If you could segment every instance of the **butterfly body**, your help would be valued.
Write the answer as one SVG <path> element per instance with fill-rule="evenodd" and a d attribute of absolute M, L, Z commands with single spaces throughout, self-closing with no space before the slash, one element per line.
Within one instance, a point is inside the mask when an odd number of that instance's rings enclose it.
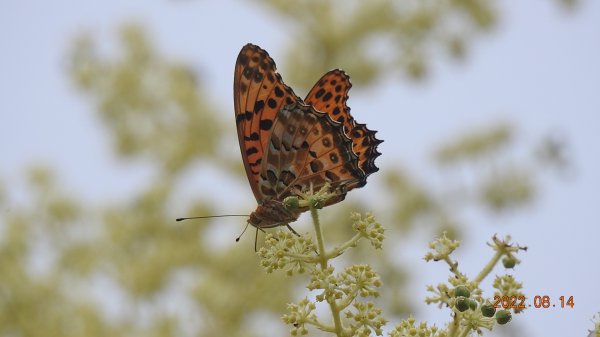
<path fill-rule="evenodd" d="M 282 80 L 271 57 L 260 47 L 248 44 L 241 51 L 236 62 L 234 82 L 234 101 L 239 142 L 244 164 L 250 185 L 258 203 L 258 207 L 250 216 L 248 223 L 259 228 L 275 227 L 295 221 L 307 208 L 288 209 L 284 206 L 283 199 L 311 189 L 317 190 L 326 184 L 330 185 L 334 195 L 325 206 L 342 201 L 349 190 L 364 186 L 368 175 L 378 170 L 373 161 L 379 154 L 376 148 L 381 141 L 375 138 L 375 132 L 354 121 L 346 105 L 347 93 L 351 86 L 348 76 L 341 70 L 331 70 L 320 79 L 303 102 Z"/>
<path fill-rule="evenodd" d="M 270 199 L 257 206 L 256 210 L 251 213 L 248 220 L 251 225 L 258 228 L 265 228 L 276 227 L 284 224 L 288 224 L 297 220 L 301 213 L 299 210 L 288 210 L 282 202 L 277 200 Z"/>

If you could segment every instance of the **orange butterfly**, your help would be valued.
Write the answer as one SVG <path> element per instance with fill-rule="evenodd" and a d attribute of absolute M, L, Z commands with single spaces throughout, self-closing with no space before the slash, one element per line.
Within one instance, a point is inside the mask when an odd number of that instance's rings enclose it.
<path fill-rule="evenodd" d="M 369 175 L 378 170 L 373 161 L 380 155 L 376 148 L 382 141 L 375 137 L 376 131 L 369 130 L 366 125 L 355 122 L 346 103 L 351 85 L 349 78 L 342 70 L 335 69 L 325 74 L 314 86 L 303 101 L 282 80 L 276 69 L 275 63 L 266 51 L 255 45 L 247 44 L 240 52 L 236 62 L 234 76 L 234 104 L 239 143 L 246 172 L 251 188 L 258 203 L 256 210 L 250 214 L 248 222 L 254 227 L 265 228 L 286 225 L 296 220 L 307 207 L 291 210 L 284 207 L 283 200 L 287 197 L 312 188 L 318 190 L 328 183 L 335 195 L 326 202 L 325 206 L 342 201 L 350 190 L 364 186 Z"/>

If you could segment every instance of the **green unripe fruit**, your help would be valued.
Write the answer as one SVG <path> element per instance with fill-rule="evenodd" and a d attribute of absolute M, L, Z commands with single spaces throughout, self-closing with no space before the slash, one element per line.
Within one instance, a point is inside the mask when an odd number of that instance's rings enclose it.
<path fill-rule="evenodd" d="M 502 262 L 505 268 L 510 269 L 514 268 L 515 264 L 516 266 L 516 261 L 514 258 L 510 257 L 506 257 L 502 259 Z"/>
<path fill-rule="evenodd" d="M 472 310 L 476 310 L 478 305 L 477 301 L 476 301 L 472 299 L 468 299 L 469 308 Z"/>
<path fill-rule="evenodd" d="M 467 298 L 463 297 L 460 297 L 456 299 L 455 303 L 455 307 L 461 312 L 463 312 L 469 309 L 469 301 Z"/>
<path fill-rule="evenodd" d="M 498 324 L 502 325 L 508 323 L 512 318 L 510 311 L 506 310 L 501 310 L 497 312 L 496 311 L 495 317 Z"/>
<path fill-rule="evenodd" d="M 454 293 L 455 297 L 462 297 L 469 298 L 470 296 L 470 292 L 467 288 L 466 286 L 458 286 L 454 289 Z"/>
<path fill-rule="evenodd" d="M 496 311 L 496 309 L 491 303 L 487 303 L 483 305 L 482 304 L 481 309 L 482 315 L 486 317 L 493 317 Z"/>

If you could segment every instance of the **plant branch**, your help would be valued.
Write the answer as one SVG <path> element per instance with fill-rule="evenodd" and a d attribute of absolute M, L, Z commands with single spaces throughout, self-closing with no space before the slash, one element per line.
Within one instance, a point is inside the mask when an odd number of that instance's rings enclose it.
<path fill-rule="evenodd" d="M 311 205 L 310 209 L 311 215 L 317 238 L 318 248 L 320 259 L 320 263 L 322 270 L 326 269 L 328 265 L 328 258 L 325 250 L 323 236 L 318 215 L 317 209 Z M 329 304 L 333 318 L 335 328 L 335 332 L 337 336 L 342 336 L 343 329 L 340 316 L 340 311 L 334 299 L 326 299 Z"/>
<path fill-rule="evenodd" d="M 489 274 L 493 269 L 500 259 L 504 254 L 502 251 L 496 251 L 496 252 L 492 258 L 486 265 L 473 281 L 478 285 L 479 285 L 482 280 L 489 275 Z"/>

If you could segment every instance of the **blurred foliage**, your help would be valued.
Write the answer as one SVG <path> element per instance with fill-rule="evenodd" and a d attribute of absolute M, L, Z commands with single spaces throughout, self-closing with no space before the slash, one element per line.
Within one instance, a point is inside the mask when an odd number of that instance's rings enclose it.
<path fill-rule="evenodd" d="M 451 57 L 460 58 L 464 56 L 468 42 L 474 33 L 491 29 L 497 20 L 497 12 L 493 1 L 485 0 L 418 1 L 377 0 L 373 1 L 347 0 L 324 1 L 304 0 L 291 2 L 284 0 L 260 0 L 266 7 L 285 17 L 286 21 L 294 24 L 295 31 L 288 46 L 289 66 L 290 72 L 285 76 L 293 82 L 309 88 L 320 75 L 333 68 L 342 68 L 352 75 L 353 82 L 363 87 L 384 75 L 400 71 L 415 80 L 426 75 L 428 71 L 428 60 L 439 51 L 446 51 Z"/>
<path fill-rule="evenodd" d="M 129 25 L 123 27 L 120 34 L 122 49 L 122 53 L 113 60 L 104 59 L 98 54 L 91 36 L 82 36 L 75 42 L 71 60 L 72 73 L 76 84 L 95 99 L 101 116 L 115 140 L 118 153 L 124 156 L 147 155 L 157 162 L 162 164 L 165 171 L 173 173 L 198 157 L 209 156 L 215 152 L 221 129 L 221 123 L 210 101 L 198 86 L 195 76 L 191 70 L 184 65 L 162 59 L 152 48 L 140 27 Z"/>
<path fill-rule="evenodd" d="M 236 150 L 234 165 L 231 153 L 218 149 L 222 138 L 236 136 L 224 133 L 223 123 L 232 123 L 232 112 L 224 113 L 208 96 L 202 85 L 203 81 L 187 65 L 165 58 L 155 49 L 141 27 L 128 25 L 120 31 L 121 44 L 116 55 L 101 54 L 92 35 L 78 37 L 70 53 L 70 75 L 74 84 L 89 97 L 114 144 L 115 151 L 122 159 L 139 159 L 154 172 L 151 180 L 131 197 L 112 205 L 90 205 L 74 192 L 63 189 L 59 178 L 48 168 L 37 166 L 29 170 L 25 186 L 0 184 L 0 336 L 265 336 L 264 324 L 276 326 L 287 302 L 301 296 L 299 284 L 283 276 L 265 275 L 250 245 L 234 245 L 213 249 L 210 241 L 220 221 L 174 222 L 172 204 L 180 201 L 178 186 L 184 183 L 185 170 L 199 161 L 216 166 L 240 186 L 248 187 Z M 449 50 L 453 57 L 462 57 L 472 36 L 492 27 L 500 18 L 491 0 L 416 1 L 358 1 L 342 2 L 262 0 L 261 4 L 285 17 L 297 30 L 288 47 L 289 82 L 308 86 L 325 71 L 333 67 L 345 68 L 363 88 L 390 72 L 405 72 L 413 79 L 425 75 L 435 50 Z M 395 166 L 382 169 L 388 203 L 384 205 L 360 204 L 347 201 L 322 213 L 322 222 L 348 223 L 348 227 L 324 225 L 325 234 L 334 241 L 350 232 L 349 211 L 371 207 L 389 230 L 388 241 L 400 247 L 414 228 L 425 228 L 437 233 L 446 230 L 459 236 L 460 210 L 467 206 L 488 208 L 498 212 L 509 211 L 532 201 L 537 194 L 534 178 L 539 167 L 565 167 L 568 163 L 562 143 L 552 139 L 535 148 L 537 162 L 526 156 L 512 159 L 514 128 L 507 124 L 460 136 L 435 151 L 440 174 L 447 178 L 443 186 L 420 183 L 417 175 Z M 374 258 L 362 256 L 358 247 L 350 258 L 371 264 L 380 273 L 386 289 L 378 304 L 392 320 L 407 315 L 413 300 L 404 288 L 412 270 L 395 259 L 394 246 Z M 188 203 L 186 214 L 215 214 L 209 204 L 199 198 Z M 458 170 L 469 170 L 467 181 L 453 175 Z M 213 191 L 202 191 L 200 195 L 209 196 Z"/>

